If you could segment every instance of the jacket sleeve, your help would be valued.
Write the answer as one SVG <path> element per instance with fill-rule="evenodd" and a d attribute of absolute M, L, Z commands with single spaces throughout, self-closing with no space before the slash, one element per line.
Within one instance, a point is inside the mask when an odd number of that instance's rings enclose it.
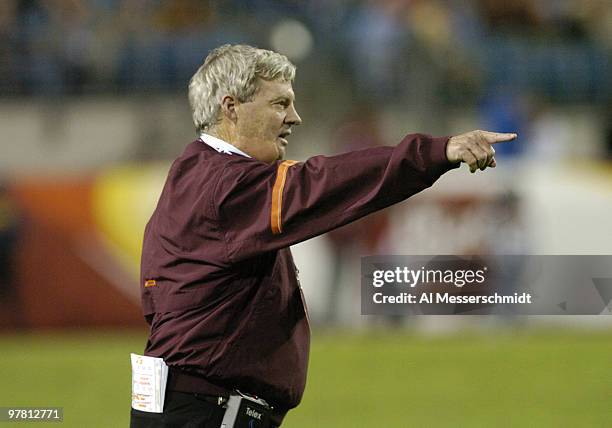
<path fill-rule="evenodd" d="M 243 158 L 225 168 L 217 183 L 213 204 L 216 208 L 220 228 L 225 242 L 228 260 L 234 263 L 265 252 L 289 246 L 334 229 L 403 200 L 431 186 L 442 174 L 459 165 L 448 163 L 445 152 L 448 137 L 433 138 L 419 133 L 406 136 L 401 143 L 394 147 L 377 147 L 329 157 L 316 156 L 302 163 L 291 161 L 279 161 L 271 165 Z"/>

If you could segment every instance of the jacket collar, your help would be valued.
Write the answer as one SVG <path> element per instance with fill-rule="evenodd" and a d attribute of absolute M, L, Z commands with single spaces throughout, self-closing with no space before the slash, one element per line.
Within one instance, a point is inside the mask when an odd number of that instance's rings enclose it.
<path fill-rule="evenodd" d="M 208 145 L 217 151 L 221 153 L 230 154 L 235 153 L 250 158 L 251 156 L 242 151 L 231 144 L 226 142 L 225 141 L 206 133 L 202 133 L 199 138 L 202 142 Z"/>

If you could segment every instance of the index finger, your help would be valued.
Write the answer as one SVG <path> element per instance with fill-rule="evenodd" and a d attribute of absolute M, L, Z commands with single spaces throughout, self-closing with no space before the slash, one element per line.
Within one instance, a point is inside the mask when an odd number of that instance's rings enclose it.
<path fill-rule="evenodd" d="M 499 133 L 487 131 L 481 131 L 481 133 L 484 138 L 488 143 L 492 144 L 509 141 L 513 140 L 517 137 L 517 133 Z"/>

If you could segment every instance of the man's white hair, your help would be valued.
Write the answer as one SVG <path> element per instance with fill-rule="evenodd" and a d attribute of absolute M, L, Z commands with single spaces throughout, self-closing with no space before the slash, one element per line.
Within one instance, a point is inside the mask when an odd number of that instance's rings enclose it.
<path fill-rule="evenodd" d="M 231 45 L 227 44 L 219 47 L 211 51 L 201 66 L 190 80 L 188 92 L 189 100 L 192 110 L 193 121 L 198 132 L 209 129 L 220 121 L 220 108 L 223 97 L 227 95 L 233 96 L 240 102 L 247 102 L 251 100 L 258 88 L 257 78 L 268 80 L 279 80 L 292 82 L 295 76 L 295 67 L 286 56 L 272 51 L 261 49 L 246 45 Z"/>

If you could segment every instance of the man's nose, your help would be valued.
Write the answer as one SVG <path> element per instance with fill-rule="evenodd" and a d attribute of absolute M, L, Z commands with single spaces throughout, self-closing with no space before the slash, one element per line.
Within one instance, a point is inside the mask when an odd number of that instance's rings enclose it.
<path fill-rule="evenodd" d="M 286 123 L 293 125 L 300 125 L 302 122 L 302 120 L 293 104 L 291 104 L 285 120 Z"/>

